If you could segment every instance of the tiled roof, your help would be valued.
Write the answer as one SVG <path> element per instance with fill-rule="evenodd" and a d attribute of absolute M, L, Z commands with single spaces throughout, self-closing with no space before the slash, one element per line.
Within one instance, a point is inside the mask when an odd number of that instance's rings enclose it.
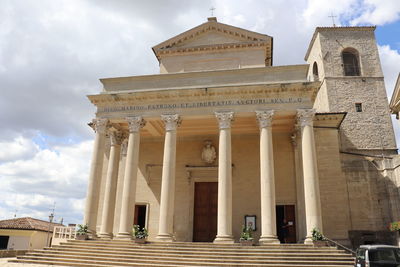
<path fill-rule="evenodd" d="M 0 229 L 11 229 L 30 230 L 43 231 L 48 232 L 48 231 L 52 232 L 54 227 L 57 226 L 63 226 L 62 224 L 56 223 L 50 223 L 47 221 L 36 219 L 29 217 L 23 217 L 21 218 L 17 218 L 5 220 L 1 220 L 0 223 Z"/>

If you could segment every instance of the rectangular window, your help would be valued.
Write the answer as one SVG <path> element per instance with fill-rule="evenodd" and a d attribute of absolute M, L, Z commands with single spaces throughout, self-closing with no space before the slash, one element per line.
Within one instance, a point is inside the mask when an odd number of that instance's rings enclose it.
<path fill-rule="evenodd" d="M 355 103 L 355 106 L 356 112 L 362 112 L 362 103 Z"/>

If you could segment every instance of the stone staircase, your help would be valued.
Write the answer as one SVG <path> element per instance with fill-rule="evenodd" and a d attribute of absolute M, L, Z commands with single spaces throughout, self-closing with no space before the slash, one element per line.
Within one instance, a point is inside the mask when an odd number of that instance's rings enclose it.
<path fill-rule="evenodd" d="M 299 244 L 258 246 L 240 246 L 239 244 L 227 245 L 207 243 L 200 243 L 178 242 L 170 243 L 152 242 L 142 245 L 136 244 L 132 241 L 112 240 L 95 240 L 85 241 L 71 240 L 57 246 L 29 252 L 25 255 L 9 261 L 11 262 L 43 264 L 70 266 L 194 266 L 264 266 L 287 267 L 291 266 L 302 267 L 348 267 L 353 266 L 354 258 L 349 254 L 334 247 L 326 247 L 318 248 L 308 245 Z"/>

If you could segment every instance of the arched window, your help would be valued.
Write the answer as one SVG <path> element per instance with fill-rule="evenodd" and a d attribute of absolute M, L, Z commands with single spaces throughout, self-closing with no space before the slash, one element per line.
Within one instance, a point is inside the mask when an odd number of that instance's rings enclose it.
<path fill-rule="evenodd" d="M 342 54 L 344 73 L 345 76 L 360 76 L 360 69 L 358 57 L 358 53 L 356 50 L 352 49 L 345 49 L 342 53 Z"/>
<path fill-rule="evenodd" d="M 319 80 L 318 67 L 316 62 L 314 62 L 313 67 L 313 73 L 314 81 L 318 81 Z"/>

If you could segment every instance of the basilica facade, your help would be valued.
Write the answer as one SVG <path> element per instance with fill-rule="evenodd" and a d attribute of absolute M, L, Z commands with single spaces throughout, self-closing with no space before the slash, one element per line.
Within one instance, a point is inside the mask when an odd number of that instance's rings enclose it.
<path fill-rule="evenodd" d="M 220 23 L 213 17 L 206 22 L 152 48 L 160 64 L 160 74 L 102 79 L 103 89 L 99 94 L 87 96 L 97 109 L 95 119 L 90 123 L 96 134 L 85 210 L 84 223 L 88 224 L 92 237 L 130 239 L 133 223 L 148 228 L 150 241 L 172 241 L 232 243 L 238 241 L 243 225 L 251 227 L 259 244 L 311 242 L 311 231 L 316 228 L 329 238 L 348 245 L 355 245 L 378 242 L 391 242 L 392 235 L 388 230 L 388 223 L 399 219 L 399 194 L 394 166 L 397 152 L 384 83 L 373 27 L 317 27 L 305 55 L 305 63 L 300 65 L 273 66 L 273 37 Z"/>

